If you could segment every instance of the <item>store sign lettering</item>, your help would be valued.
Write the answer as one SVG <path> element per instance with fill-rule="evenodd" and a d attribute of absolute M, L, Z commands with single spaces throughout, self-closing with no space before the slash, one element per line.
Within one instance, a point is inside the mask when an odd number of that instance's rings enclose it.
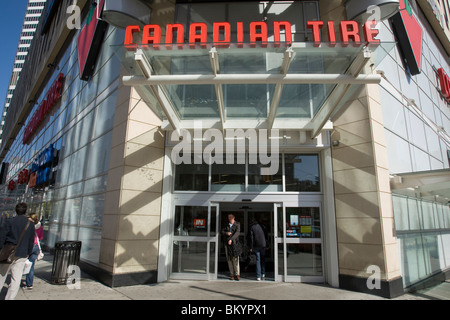
<path fill-rule="evenodd" d="M 8 189 L 9 191 L 13 191 L 15 189 L 16 185 L 15 181 L 14 180 L 10 180 L 12 181 L 9 181 L 8 185 Z"/>
<path fill-rule="evenodd" d="M 37 130 L 42 123 L 46 117 L 52 110 L 61 97 L 64 84 L 64 74 L 60 73 L 58 77 L 46 95 L 46 99 L 41 102 L 37 110 L 30 121 L 25 129 L 23 140 L 23 144 L 27 144 L 32 136 L 37 132 Z"/>
<path fill-rule="evenodd" d="M 450 79 L 448 75 L 445 72 L 443 68 L 439 68 L 438 71 L 439 80 L 441 92 L 448 102 L 450 102 Z"/>
<path fill-rule="evenodd" d="M 186 31 L 183 24 L 167 24 L 165 40 L 162 36 L 162 31 L 161 26 L 155 24 L 145 25 L 142 29 L 137 25 L 131 25 L 126 28 L 124 46 L 130 51 L 134 51 L 138 48 L 138 44 L 133 41 L 138 35 L 142 36 L 142 48 L 147 49 L 151 47 L 154 49 L 160 49 L 163 39 L 165 47 L 170 50 L 174 44 L 180 49 L 184 48 Z M 381 41 L 375 38 L 379 32 L 375 27 L 375 21 L 370 21 L 366 22 L 361 31 L 357 22 L 353 21 L 340 21 L 340 28 L 341 40 L 344 46 L 353 43 L 359 46 L 362 42 L 361 32 L 363 34 L 367 44 L 376 44 Z M 218 47 L 228 48 L 233 40 L 237 43 L 238 47 L 242 47 L 244 43 L 244 27 L 243 22 L 237 22 L 237 29 L 236 38 L 232 39 L 231 34 L 231 24 L 228 22 L 213 22 L 213 45 Z M 259 43 L 262 47 L 266 47 L 268 43 L 269 32 L 267 22 L 249 22 L 249 38 L 250 46 L 254 47 Z M 196 48 L 198 44 L 205 49 L 207 42 L 208 27 L 206 23 L 192 23 L 189 27 L 189 33 L 188 42 L 190 48 Z M 290 45 L 292 41 L 291 23 L 286 21 L 274 21 L 272 26 L 273 30 L 274 44 L 277 48 L 282 44 L 282 35 L 284 35 L 284 45 Z M 307 24 L 308 28 L 312 29 L 314 45 L 318 46 L 322 41 L 320 36 L 320 32 L 324 25 L 324 21 L 309 21 Z M 328 21 L 327 26 L 329 46 L 334 46 L 337 42 L 336 38 L 335 23 L 332 21 Z"/>
<path fill-rule="evenodd" d="M 30 170 L 24 169 L 19 173 L 18 178 L 18 184 L 22 184 L 20 185 L 26 184 L 28 183 L 29 171 Z"/>

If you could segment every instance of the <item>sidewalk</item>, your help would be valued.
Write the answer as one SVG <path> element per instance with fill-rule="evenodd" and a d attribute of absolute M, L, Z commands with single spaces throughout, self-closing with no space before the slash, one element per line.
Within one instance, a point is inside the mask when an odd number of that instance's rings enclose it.
<path fill-rule="evenodd" d="M 47 254 L 43 261 L 36 262 L 34 285 L 33 290 L 20 289 L 15 300 L 194 300 L 220 300 L 224 301 L 235 300 L 388 300 L 377 296 L 333 288 L 327 285 L 322 285 L 299 283 L 290 283 L 266 281 L 259 282 L 247 280 L 235 281 L 224 280 L 210 281 L 195 281 L 173 280 L 162 283 L 147 285 L 140 285 L 128 287 L 110 288 L 98 282 L 90 276 L 82 272 L 80 284 L 81 289 L 70 289 L 65 285 L 54 285 L 50 283 L 53 256 Z M 450 282 L 444 282 L 436 287 L 418 292 L 406 294 L 392 300 L 450 300 Z M 0 300 L 3 300 L 7 290 L 6 285 L 1 291 Z"/>

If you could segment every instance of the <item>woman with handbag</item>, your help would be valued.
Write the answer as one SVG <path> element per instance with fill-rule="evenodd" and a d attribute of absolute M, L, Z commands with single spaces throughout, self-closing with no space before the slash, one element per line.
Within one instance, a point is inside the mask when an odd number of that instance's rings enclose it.
<path fill-rule="evenodd" d="M 44 257 L 40 245 L 40 241 L 43 237 L 43 229 L 38 217 L 37 213 L 30 213 L 28 217 L 29 220 L 34 223 L 35 229 L 34 247 L 32 252 L 28 259 L 32 264 L 29 272 L 26 276 L 25 281 L 26 285 L 25 289 L 29 290 L 33 290 L 34 270 L 35 262 L 40 260 Z"/>

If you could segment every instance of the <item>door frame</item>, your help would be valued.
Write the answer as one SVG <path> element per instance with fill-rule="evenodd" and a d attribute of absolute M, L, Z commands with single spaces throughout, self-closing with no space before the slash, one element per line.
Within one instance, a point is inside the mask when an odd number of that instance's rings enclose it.
<path fill-rule="evenodd" d="M 208 208 L 207 229 L 207 237 L 183 235 L 175 235 L 175 227 L 173 224 L 171 230 L 172 237 L 171 244 L 175 241 L 184 242 L 199 242 L 206 243 L 206 274 L 197 273 L 177 272 L 170 271 L 170 279 L 181 279 L 204 280 L 213 280 L 217 279 L 218 266 L 218 262 L 217 258 L 218 254 L 218 248 L 219 234 L 218 230 L 219 222 L 218 220 L 219 216 L 219 204 L 210 202 L 208 205 L 194 205 L 189 203 L 185 204 L 174 204 L 173 209 L 175 214 L 175 207 L 182 207 L 191 206 Z M 210 273 L 211 267 L 211 244 L 215 244 L 213 264 L 214 262 L 214 271 Z M 173 246 L 169 253 L 171 263 L 170 264 L 170 270 L 172 270 L 173 252 Z M 213 214 L 215 214 L 215 225 L 211 225 L 212 217 Z M 213 228 L 216 230 L 215 234 L 211 236 Z M 213 213 L 211 208 L 215 208 L 215 213 Z"/>
<path fill-rule="evenodd" d="M 297 203 L 282 202 L 278 204 L 274 204 L 274 209 L 282 208 L 282 218 L 283 234 L 278 236 L 278 211 L 275 212 L 276 233 L 277 231 L 275 244 L 277 256 L 276 263 L 277 261 L 277 267 L 275 277 L 276 281 L 283 282 L 294 282 L 317 283 L 324 283 L 326 278 L 326 269 L 324 249 L 324 243 L 323 239 L 324 235 L 324 225 L 322 205 L 321 201 L 317 202 L 301 203 L 300 201 Z M 321 252 L 322 274 L 321 276 L 313 276 L 287 275 L 287 244 L 291 243 L 296 244 L 321 244 Z M 305 207 L 319 207 L 321 236 L 320 238 L 286 238 L 286 207 L 294 207 L 298 208 Z M 283 274 L 279 273 L 278 247 L 279 243 L 283 248 Z"/>

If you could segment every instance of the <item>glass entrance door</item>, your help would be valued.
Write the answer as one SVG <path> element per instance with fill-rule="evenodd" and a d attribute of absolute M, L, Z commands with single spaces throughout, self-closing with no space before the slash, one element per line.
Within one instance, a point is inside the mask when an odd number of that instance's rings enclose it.
<path fill-rule="evenodd" d="M 277 280 L 281 281 L 324 282 L 322 248 L 321 221 L 320 204 L 306 207 L 294 206 L 277 206 L 277 269 L 278 271 Z"/>
<path fill-rule="evenodd" d="M 172 244 L 172 278 L 195 279 L 211 280 L 216 278 L 217 272 L 217 247 L 218 235 L 217 231 L 218 225 L 217 215 L 218 211 L 217 205 L 212 204 L 208 206 L 193 206 L 183 205 L 175 206 L 175 217 L 173 227 L 174 233 Z"/>
<path fill-rule="evenodd" d="M 256 280 L 256 274 L 255 265 L 250 262 L 248 248 L 248 231 L 253 219 L 264 225 L 268 235 L 269 248 L 266 251 L 266 280 L 274 280 L 275 261 L 274 246 L 274 203 L 250 203 L 223 202 L 219 203 L 220 211 L 219 233 L 227 225 L 227 217 L 230 213 L 235 216 L 235 220 L 239 222 L 241 226 L 239 241 L 244 245 L 244 251 L 240 258 L 240 263 L 241 279 Z M 226 260 L 224 240 L 220 235 L 218 262 L 219 262 L 218 279 L 229 279 L 229 274 L 228 265 Z"/>

